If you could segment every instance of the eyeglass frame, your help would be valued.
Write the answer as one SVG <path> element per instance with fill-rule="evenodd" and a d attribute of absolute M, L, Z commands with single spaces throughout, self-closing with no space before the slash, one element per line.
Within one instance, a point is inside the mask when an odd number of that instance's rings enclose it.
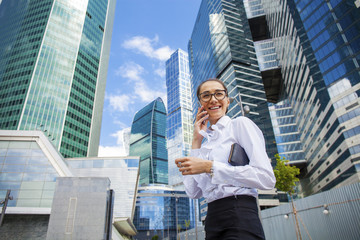
<path fill-rule="evenodd" d="M 213 96 L 216 100 L 220 101 L 224 99 L 228 96 L 227 92 L 228 91 L 224 89 L 222 90 L 215 90 L 215 93 L 209 93 L 210 97 L 209 100 L 206 101 L 202 100 L 201 95 L 202 95 L 207 92 L 209 91 L 207 91 L 203 92 L 198 95 L 199 100 L 205 102 L 209 102 L 212 98 Z M 220 99 L 217 98 L 216 95 L 218 92 L 224 92 L 225 94 L 224 93 L 224 98 Z"/>

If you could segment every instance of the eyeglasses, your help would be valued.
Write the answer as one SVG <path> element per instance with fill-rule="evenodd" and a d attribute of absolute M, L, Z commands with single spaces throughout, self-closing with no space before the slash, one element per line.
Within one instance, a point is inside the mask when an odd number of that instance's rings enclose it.
<path fill-rule="evenodd" d="M 211 100 L 212 96 L 216 97 L 214 98 L 218 100 L 219 100 L 219 101 L 224 99 L 227 95 L 227 91 L 225 90 L 216 90 L 215 93 L 211 94 L 212 93 L 208 92 L 207 91 L 200 94 L 199 95 L 199 99 L 204 102 L 207 102 Z"/>

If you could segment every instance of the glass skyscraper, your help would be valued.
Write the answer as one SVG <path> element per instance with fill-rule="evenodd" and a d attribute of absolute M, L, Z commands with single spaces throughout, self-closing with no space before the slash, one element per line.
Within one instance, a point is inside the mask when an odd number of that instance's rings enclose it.
<path fill-rule="evenodd" d="M 265 21 L 265 13 L 261 1 L 257 0 L 245 0 L 244 3 L 251 30 L 258 62 L 266 92 L 269 110 L 273 127 L 278 152 L 281 157 L 285 157 L 286 159 L 299 166 L 304 163 L 305 156 L 301 145 L 299 129 L 296 124 L 294 113 L 288 100 L 283 98 L 283 79 L 281 75 L 281 70 L 279 60 L 276 51 L 274 42 L 267 30 L 265 25 L 261 23 Z"/>
<path fill-rule="evenodd" d="M 274 1 L 267 0 L 262 1 L 269 33 L 274 43 L 275 50 L 281 69 L 281 74 L 283 81 L 283 98 L 292 114 L 298 130 L 306 164 L 305 176 L 302 180 L 302 191 L 304 196 L 359 181 L 360 127 L 360 109 L 359 105 L 360 67 L 360 9 L 356 6 L 354 1 L 342 1 L 338 0 L 324 1 L 296 1 L 292 0 L 284 1 Z"/>
<path fill-rule="evenodd" d="M 275 140 L 267 103 L 267 99 L 255 52 L 248 21 L 246 15 L 243 1 L 237 0 L 203 0 L 201 4 L 200 8 L 188 47 L 192 88 L 192 93 L 193 109 L 197 109 L 197 104 L 196 90 L 200 83 L 209 78 L 218 78 L 222 80 L 228 88 L 229 96 L 235 98 L 244 105 L 248 105 L 251 111 L 247 116 L 255 122 L 263 132 L 265 137 L 268 156 L 273 159 L 277 151 Z M 229 107 L 228 115 L 233 118 L 242 115 L 240 106 L 235 100 Z"/>
<path fill-rule="evenodd" d="M 190 149 L 191 149 L 193 129 L 192 116 L 191 88 L 190 81 L 188 55 L 184 50 L 177 49 L 166 62 L 166 79 L 168 108 L 167 123 L 167 141 L 168 159 L 169 185 L 173 186 L 176 189 L 184 190 L 183 183 L 183 178 L 176 165 L 175 164 L 175 159 L 185 156 L 189 156 Z"/>
<path fill-rule="evenodd" d="M 67 0 L 51 0 L 37 1 L 18 0 L 20 1 L 3 0 L 0 4 L 0 72 L 0 129 L 17 130 L 42 130 L 49 138 L 57 149 L 66 157 L 75 157 L 96 156 L 98 149 L 107 70 L 110 47 L 111 34 L 115 8 L 115 0 L 81 0 L 77 1 Z"/>
<path fill-rule="evenodd" d="M 161 98 L 158 98 L 150 103 L 135 114 L 131 128 L 130 145 L 130 156 L 140 156 L 140 174 L 139 185 L 159 183 L 160 184 L 168 184 L 168 159 L 166 145 L 166 139 L 165 135 L 166 129 L 166 111 L 165 106 Z"/>

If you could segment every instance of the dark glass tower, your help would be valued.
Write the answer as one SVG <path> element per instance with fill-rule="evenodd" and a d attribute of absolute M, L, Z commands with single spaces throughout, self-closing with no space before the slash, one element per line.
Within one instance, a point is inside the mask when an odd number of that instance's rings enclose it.
<path fill-rule="evenodd" d="M 253 42 L 243 2 L 239 0 L 229 0 L 225 1 L 217 0 L 203 0 L 201 5 L 188 47 L 192 85 L 192 89 L 193 109 L 197 109 L 197 104 L 196 90 L 200 83 L 209 78 L 219 78 L 224 82 L 228 89 L 230 97 L 234 97 L 244 105 L 248 105 L 251 111 L 247 116 L 255 122 L 263 132 L 266 142 L 266 147 L 269 158 L 273 158 L 277 152 L 274 135 L 270 118 L 265 91 L 256 56 Z M 228 115 L 233 118 L 242 115 L 240 105 L 235 100 L 229 107 Z"/>
<path fill-rule="evenodd" d="M 276 1 L 264 0 L 263 4 L 269 33 L 274 42 L 275 49 L 281 68 L 285 99 L 294 115 L 294 120 L 299 131 L 306 164 L 302 181 L 302 192 L 307 195 L 338 187 L 359 181 L 360 127 L 359 87 L 360 83 L 360 9 L 356 6 L 354 1 L 342 1 L 338 0 L 324 1 L 319 0 L 311 1 L 307 0 L 303 1 Z"/>
<path fill-rule="evenodd" d="M 99 142 L 106 78 L 115 5 L 115 0 L 82 0 L 78 1 L 64 0 L 29 1 L 23 0 L 16 1 L 4 0 L 0 3 L 0 31 L 2 36 L 0 42 L 0 129 L 17 130 L 43 130 L 54 145 L 65 157 L 96 156 Z"/>
<path fill-rule="evenodd" d="M 159 183 L 160 184 L 168 184 L 168 158 L 167 154 L 165 132 L 166 134 L 166 111 L 165 106 L 161 98 L 158 98 L 150 103 L 135 114 L 131 129 L 130 144 L 130 156 L 140 156 L 140 174 L 139 185 Z"/>

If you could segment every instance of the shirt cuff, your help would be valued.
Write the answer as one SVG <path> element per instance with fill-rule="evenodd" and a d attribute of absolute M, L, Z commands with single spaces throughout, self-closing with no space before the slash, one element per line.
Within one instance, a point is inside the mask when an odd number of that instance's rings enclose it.
<path fill-rule="evenodd" d="M 211 182 L 214 184 L 231 184 L 230 178 L 231 179 L 233 179 L 229 176 L 225 178 L 222 176 L 222 172 L 221 169 L 228 168 L 229 168 L 228 164 L 220 162 L 214 161 L 213 162 L 213 174 Z"/>

